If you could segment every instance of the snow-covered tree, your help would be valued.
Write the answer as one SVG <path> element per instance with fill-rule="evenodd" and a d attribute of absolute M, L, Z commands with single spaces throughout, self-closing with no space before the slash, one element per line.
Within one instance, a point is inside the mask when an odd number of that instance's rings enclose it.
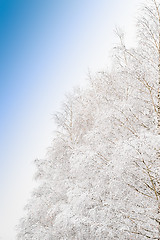
<path fill-rule="evenodd" d="M 35 177 L 39 180 L 39 187 L 33 191 L 32 197 L 26 207 L 26 216 L 22 218 L 18 227 L 17 240 L 39 239 L 50 240 L 56 239 L 67 240 L 86 240 L 119 239 L 123 240 L 134 239 L 160 239 L 160 136 L 160 4 L 159 0 L 150 0 L 144 7 L 137 23 L 138 43 L 134 49 L 126 49 L 123 32 L 116 30 L 121 43 L 113 50 L 113 67 L 110 72 L 104 71 L 89 77 L 89 86 L 84 90 L 76 89 L 72 94 L 68 95 L 61 112 L 56 114 L 57 131 L 47 156 L 44 160 L 36 160 L 37 172 Z"/>

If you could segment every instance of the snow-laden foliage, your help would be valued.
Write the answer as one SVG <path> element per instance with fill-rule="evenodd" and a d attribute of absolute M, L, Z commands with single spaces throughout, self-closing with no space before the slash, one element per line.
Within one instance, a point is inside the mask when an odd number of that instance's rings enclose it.
<path fill-rule="evenodd" d="M 18 228 L 17 240 L 59 240 L 111 240 L 118 239 L 122 240 L 137 239 L 160 239 L 160 154 L 159 113 L 160 105 L 158 92 L 160 75 L 160 26 L 159 1 L 151 0 L 144 8 L 137 24 L 139 43 L 135 49 L 129 49 L 125 46 L 123 33 L 117 30 L 120 41 L 120 45 L 113 50 L 113 69 L 109 72 L 104 71 L 89 77 L 89 86 L 84 90 L 78 89 L 68 96 L 61 112 L 56 114 L 57 131 L 47 156 L 44 160 L 35 160 L 37 170 L 35 178 L 39 181 L 39 187 L 33 191 L 32 197 L 26 206 L 26 214 L 20 221 Z"/>

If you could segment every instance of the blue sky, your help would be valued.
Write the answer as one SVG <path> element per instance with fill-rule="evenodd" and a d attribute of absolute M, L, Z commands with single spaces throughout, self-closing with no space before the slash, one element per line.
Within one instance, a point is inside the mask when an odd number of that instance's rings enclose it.
<path fill-rule="evenodd" d="M 2 228 L 0 231 L 0 236 L 4 240 L 11 240 L 15 239 L 15 234 L 14 227 L 22 213 L 23 207 L 30 195 L 29 194 L 34 185 L 33 178 L 34 171 L 33 160 L 38 157 L 41 158 L 45 156 L 45 152 L 53 137 L 54 123 L 52 119 L 52 114 L 59 110 L 65 93 L 71 90 L 75 86 L 84 84 L 89 69 L 93 72 L 103 69 L 109 62 L 109 50 L 116 44 L 116 40 L 113 30 L 116 25 L 122 26 L 128 36 L 127 40 L 128 44 L 132 45 L 135 32 L 134 24 L 137 5 L 141 0 L 58 0 L 0 0 L 0 109 L 1 113 L 0 124 L 0 131 L 1 135 L 0 142 L 0 210 L 1 214 L 0 219 L 0 224 Z"/>

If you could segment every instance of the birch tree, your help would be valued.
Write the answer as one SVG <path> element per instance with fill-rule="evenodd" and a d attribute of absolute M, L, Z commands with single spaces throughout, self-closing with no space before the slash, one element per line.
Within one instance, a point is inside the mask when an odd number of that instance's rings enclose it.
<path fill-rule="evenodd" d="M 134 239 L 160 239 L 160 141 L 160 10 L 160 4 L 158 0 L 150 0 L 144 7 L 137 22 L 138 44 L 136 48 L 126 49 L 123 33 L 117 31 L 121 43 L 114 50 L 114 57 L 113 68 L 110 72 L 104 71 L 89 77 L 89 87 L 83 91 L 77 90 L 66 98 L 62 111 L 56 114 L 57 131 L 48 155 L 45 160 L 36 160 L 37 172 L 36 177 L 40 182 L 39 187 L 34 191 L 30 201 L 26 207 L 26 216 L 22 219 L 18 228 L 18 240 L 40 239 L 49 240 L 53 239 L 70 240 L 94 239 L 98 240 L 107 239 L 112 240 L 119 239 L 123 240 Z"/>
<path fill-rule="evenodd" d="M 152 224 L 148 224 L 147 228 L 139 227 L 139 229 L 134 231 L 137 234 L 147 238 L 158 239 L 160 238 L 160 227 L 159 229 L 160 221 L 159 212 L 160 206 L 159 201 L 159 176 L 159 164 L 160 160 L 159 149 L 159 138 L 160 134 L 159 129 L 159 121 L 160 93 L 159 95 L 160 87 L 160 13 L 159 9 L 160 5 L 159 1 L 151 0 L 143 8 L 137 24 L 138 30 L 138 40 L 139 40 L 137 49 L 127 49 L 124 43 L 123 36 L 119 31 L 118 34 L 120 41 L 120 46 L 116 50 L 118 49 L 118 55 L 116 55 L 116 59 L 120 67 L 121 71 L 130 72 L 130 80 L 134 75 L 134 82 L 137 83 L 136 91 L 141 93 L 140 97 L 145 108 L 140 109 L 132 107 L 132 115 L 134 120 L 134 109 L 139 109 L 136 115 L 139 125 L 136 144 L 132 145 L 139 156 L 136 157 L 137 170 L 142 170 L 141 177 L 145 171 L 147 177 L 140 178 L 139 185 L 137 182 L 133 184 L 134 180 L 129 185 L 139 193 L 149 198 L 152 198 L 156 206 L 151 215 L 148 215 L 148 222 L 152 219 L 154 223 L 151 230 L 149 228 Z M 142 136 L 142 130 L 145 134 L 145 140 Z M 138 218 L 137 223 L 134 217 L 134 223 L 138 225 Z M 134 157 L 137 155 L 134 152 Z M 141 141 L 141 148 L 139 145 Z"/>

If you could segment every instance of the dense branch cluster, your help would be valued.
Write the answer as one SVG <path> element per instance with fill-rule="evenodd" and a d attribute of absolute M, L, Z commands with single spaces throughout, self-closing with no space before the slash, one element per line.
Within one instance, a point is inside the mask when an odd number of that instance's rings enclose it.
<path fill-rule="evenodd" d="M 160 1 L 150 0 L 148 4 L 144 7 L 137 23 L 138 41 L 137 47 L 133 49 L 126 48 L 123 34 L 118 30 L 116 31 L 121 43 L 113 50 L 113 69 L 109 72 L 101 72 L 89 77 L 89 83 L 86 89 L 77 89 L 67 96 L 61 112 L 56 114 L 57 130 L 51 147 L 46 158 L 42 160 L 36 160 L 37 172 L 35 177 L 39 180 L 39 187 L 33 191 L 32 197 L 26 206 L 26 215 L 22 218 L 18 227 L 17 240 L 36 240 L 40 239 L 47 240 L 101 240 L 156 239 L 160 240 L 160 118 Z"/>

